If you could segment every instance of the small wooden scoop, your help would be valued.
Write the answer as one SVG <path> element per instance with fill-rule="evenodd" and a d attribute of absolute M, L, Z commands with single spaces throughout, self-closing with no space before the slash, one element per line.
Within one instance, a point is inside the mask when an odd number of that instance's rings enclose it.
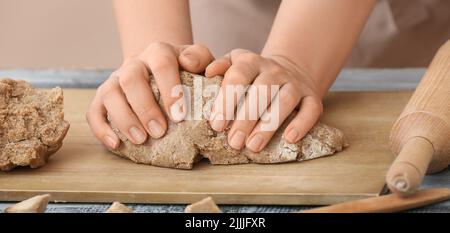
<path fill-rule="evenodd" d="M 329 206 L 311 209 L 300 212 L 303 213 L 383 213 L 396 212 L 419 207 L 439 202 L 450 199 L 450 188 L 439 188 L 433 189 L 421 190 L 408 197 L 402 197 L 396 194 L 392 194 L 376 197 L 337 204 Z"/>

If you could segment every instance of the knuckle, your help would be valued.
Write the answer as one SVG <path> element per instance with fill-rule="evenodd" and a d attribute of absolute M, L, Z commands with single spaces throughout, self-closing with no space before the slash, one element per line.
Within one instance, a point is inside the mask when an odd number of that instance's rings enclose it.
<path fill-rule="evenodd" d="M 136 81 L 134 80 L 136 79 L 131 77 L 133 76 L 129 75 L 124 75 L 120 76 L 119 80 L 119 84 L 123 89 L 127 89 L 132 87 L 134 86 Z"/>
<path fill-rule="evenodd" d="M 278 65 L 274 65 L 268 70 L 270 71 L 268 71 L 271 76 L 277 76 L 275 77 L 285 76 L 286 74 L 286 73 L 285 69 Z"/>
<path fill-rule="evenodd" d="M 313 107 L 320 112 L 321 115 L 323 112 L 323 105 L 321 101 L 319 101 L 321 100 L 317 98 L 313 98 Z"/>
<path fill-rule="evenodd" d="M 153 61 L 151 61 L 151 66 L 153 71 L 156 70 L 164 70 L 170 68 L 173 63 L 173 59 L 170 57 L 166 55 L 162 55 L 164 56 L 160 56 L 156 59 L 153 59 Z"/>
<path fill-rule="evenodd" d="M 238 49 L 233 49 L 230 53 L 231 55 L 235 54 L 239 54 L 249 52 L 248 50 L 237 48 Z"/>
<path fill-rule="evenodd" d="M 194 49 L 202 52 L 209 52 L 209 49 L 205 46 L 201 44 L 192 44 L 194 45 L 190 46 L 190 49 Z"/>
<path fill-rule="evenodd" d="M 207 46 L 199 45 L 199 50 L 203 56 L 204 56 L 210 60 L 210 61 L 214 59 L 214 57 L 209 49 L 210 48 L 205 47 Z"/>
<path fill-rule="evenodd" d="M 318 115 L 321 115 L 323 112 L 324 108 L 321 100 L 320 97 L 312 96 L 308 95 L 308 96 L 303 97 L 301 101 L 301 108 L 304 108 L 308 110 L 313 113 L 318 113 Z"/>
<path fill-rule="evenodd" d="M 108 89 L 104 91 L 100 97 L 100 99 L 102 103 L 106 103 L 114 94 L 115 96 L 116 90 L 112 88 L 110 89 Z"/>
<path fill-rule="evenodd" d="M 153 52 L 157 50 L 164 49 L 170 47 L 170 45 L 168 43 L 159 41 L 158 42 L 154 42 L 148 45 L 149 46 L 145 49 L 148 50 L 146 51 Z"/>
<path fill-rule="evenodd" d="M 97 89 L 97 94 L 101 97 L 106 96 L 104 95 L 109 95 L 113 90 L 114 89 L 113 85 L 109 82 L 108 81 L 104 83 Z"/>
<path fill-rule="evenodd" d="M 270 88 L 271 85 L 275 85 L 274 78 L 268 75 L 261 75 L 257 77 L 253 83 L 254 85 L 263 86 Z"/>
<path fill-rule="evenodd" d="M 121 73 L 126 75 L 130 75 L 132 76 L 137 74 L 138 75 L 144 75 L 147 71 L 146 67 L 144 63 L 144 62 L 139 59 L 135 59 L 122 68 L 121 69 Z"/>
<path fill-rule="evenodd" d="M 135 113 L 131 112 L 127 112 L 126 114 L 125 112 L 126 119 L 124 119 L 122 124 L 121 124 L 123 129 L 127 129 L 129 128 L 128 126 L 134 125 L 134 123 L 138 123 L 136 119 L 136 117 Z M 120 124 L 118 121 L 117 124 Z M 140 124 L 135 124 L 137 125 L 139 125 Z"/>
<path fill-rule="evenodd" d="M 156 115 L 159 110 L 159 106 L 158 106 L 155 104 L 147 104 L 143 106 L 141 106 L 139 107 L 134 110 L 138 116 L 145 117 L 150 117 Z"/>
<path fill-rule="evenodd" d="M 226 74 L 226 78 L 223 81 L 224 84 L 227 85 L 239 84 L 240 83 L 247 79 L 243 73 L 238 69 L 234 68 L 235 69 L 229 69 Z"/>
<path fill-rule="evenodd" d="M 286 106 L 286 105 L 290 106 L 291 105 L 295 105 L 298 101 L 298 99 L 297 94 L 293 93 L 290 91 L 280 91 L 279 94 L 279 98 L 281 105 L 282 106 Z"/>
<path fill-rule="evenodd" d="M 96 96 L 100 96 L 101 97 L 106 94 L 111 93 L 118 85 L 118 81 L 119 77 L 118 75 L 118 71 L 116 71 L 112 73 L 109 78 L 98 87 L 96 92 Z"/>
<path fill-rule="evenodd" d="M 139 121 L 138 122 L 137 117 L 134 112 L 129 112 L 123 113 L 123 119 L 118 120 L 114 120 L 118 117 L 117 113 L 111 112 L 111 118 L 114 123 L 121 132 L 128 132 L 129 129 L 133 126 L 139 127 L 141 125 Z"/>
<path fill-rule="evenodd" d="M 253 53 L 243 53 L 239 55 L 238 55 L 236 59 L 236 62 L 240 63 L 251 64 L 257 63 L 259 60 L 259 56 Z"/>

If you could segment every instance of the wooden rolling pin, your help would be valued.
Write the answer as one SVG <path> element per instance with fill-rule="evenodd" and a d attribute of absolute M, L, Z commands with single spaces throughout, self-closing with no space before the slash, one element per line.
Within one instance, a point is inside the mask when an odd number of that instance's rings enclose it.
<path fill-rule="evenodd" d="M 322 207 L 307 210 L 300 213 L 386 213 L 397 212 L 415 208 L 439 202 L 450 199 L 450 189 L 446 188 L 440 188 L 438 189 L 421 190 L 409 197 L 402 197 L 396 194 L 392 194 L 376 197 L 364 199 Z"/>
<path fill-rule="evenodd" d="M 449 166 L 450 160 L 450 39 L 439 49 L 428 69 L 410 100 L 391 130 L 390 141 L 390 146 L 393 153 L 398 155 L 387 173 L 386 181 L 390 190 L 403 196 L 407 196 L 412 194 L 419 188 L 425 173 L 433 173 L 441 171 Z"/>

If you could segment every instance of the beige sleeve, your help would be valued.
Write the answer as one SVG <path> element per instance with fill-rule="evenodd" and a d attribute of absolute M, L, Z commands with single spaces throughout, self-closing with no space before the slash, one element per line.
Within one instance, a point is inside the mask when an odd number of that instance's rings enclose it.
<path fill-rule="evenodd" d="M 450 7 L 450 0 L 437 0 L 433 1 L 423 0 L 412 1 L 408 0 L 379 0 L 347 63 L 351 67 L 404 67 L 427 66 L 431 60 L 435 52 L 450 36 L 450 15 L 448 11 Z M 191 1 L 194 38 L 196 42 L 204 43 L 211 48 L 215 56 L 221 56 L 235 48 L 243 48 L 256 52 L 260 52 L 266 40 L 281 0 L 255 0 L 237 1 L 219 0 L 215 1 L 201 0 Z"/>
<path fill-rule="evenodd" d="M 450 1 L 444 0 L 429 1 L 425 0 L 409 1 L 411 0 L 380 0 L 377 4 L 364 29 L 357 43 L 346 66 L 355 67 L 414 67 L 418 66 L 423 67 L 428 65 L 437 49 L 450 38 L 450 14 L 447 13 L 450 8 Z"/>

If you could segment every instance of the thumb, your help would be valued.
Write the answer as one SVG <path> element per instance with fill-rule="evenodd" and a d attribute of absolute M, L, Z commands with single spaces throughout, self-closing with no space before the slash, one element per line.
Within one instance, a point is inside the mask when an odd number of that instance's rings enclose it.
<path fill-rule="evenodd" d="M 214 58 L 209 49 L 202 45 L 196 44 L 195 44 L 183 49 L 178 58 L 181 68 L 189 72 L 196 73 L 200 73 L 204 72 L 206 68 L 214 59 Z"/>

